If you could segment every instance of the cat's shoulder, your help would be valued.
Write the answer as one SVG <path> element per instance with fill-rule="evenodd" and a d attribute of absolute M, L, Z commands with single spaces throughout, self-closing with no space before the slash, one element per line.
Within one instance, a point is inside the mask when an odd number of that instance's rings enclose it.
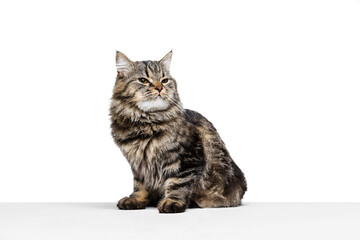
<path fill-rule="evenodd" d="M 185 117 L 187 121 L 192 122 L 197 122 L 201 120 L 202 119 L 204 119 L 204 116 L 203 116 L 199 113 L 193 110 L 187 109 L 185 109 Z"/>
<path fill-rule="evenodd" d="M 203 115 L 193 110 L 187 109 L 185 109 L 185 119 L 189 122 L 195 125 L 198 125 L 206 123 L 210 123 Z"/>
<path fill-rule="evenodd" d="M 191 123 L 193 125 L 201 128 L 204 127 L 207 129 L 212 129 L 216 131 L 216 129 L 212 123 L 205 117 L 201 114 L 195 111 L 189 109 L 185 109 L 185 117 L 186 121 Z"/>

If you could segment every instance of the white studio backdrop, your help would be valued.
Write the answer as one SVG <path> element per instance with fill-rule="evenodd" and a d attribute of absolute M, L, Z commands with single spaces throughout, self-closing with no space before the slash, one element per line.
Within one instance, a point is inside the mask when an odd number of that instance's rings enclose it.
<path fill-rule="evenodd" d="M 249 189 L 243 201 L 360 201 L 359 183 L 360 177 L 360 1 L 350 0 L 246 1 L 30 1 L 21 0 L 0 2 L 1 43 L 0 48 L 0 201 L 114 201 L 132 192 L 132 177 L 129 165 L 111 138 L 108 112 L 112 90 L 116 74 L 115 63 L 115 50 L 120 50 L 133 60 L 158 60 L 173 48 L 172 74 L 177 79 L 181 98 L 185 107 L 198 111 L 213 122 L 227 146 L 233 158 L 246 174 Z"/>

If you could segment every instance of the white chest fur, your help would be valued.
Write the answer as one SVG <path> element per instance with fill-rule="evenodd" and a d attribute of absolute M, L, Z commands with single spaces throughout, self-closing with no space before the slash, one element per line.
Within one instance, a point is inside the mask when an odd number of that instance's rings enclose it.
<path fill-rule="evenodd" d="M 137 104 L 139 108 L 143 111 L 147 112 L 153 110 L 162 110 L 166 109 L 169 105 L 169 103 L 160 97 L 158 97 L 154 100 L 148 100 L 140 102 Z"/>

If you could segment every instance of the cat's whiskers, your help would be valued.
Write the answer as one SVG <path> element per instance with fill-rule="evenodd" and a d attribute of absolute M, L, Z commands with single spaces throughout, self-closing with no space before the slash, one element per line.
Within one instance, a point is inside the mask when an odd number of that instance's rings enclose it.
<path fill-rule="evenodd" d="M 165 96 L 167 96 L 167 100 L 168 99 L 181 111 L 185 113 L 184 114 L 188 117 L 189 117 L 186 112 L 187 111 L 184 111 L 184 108 L 177 103 L 176 104 L 176 100 L 172 98 L 168 95 Z"/>
<path fill-rule="evenodd" d="M 153 93 L 151 92 L 145 92 L 145 94 L 144 94 L 146 98 L 154 96 L 153 95 Z"/>
<path fill-rule="evenodd" d="M 183 110 L 183 109 L 180 105 L 175 102 L 175 100 L 170 97 L 167 98 L 177 107 L 181 110 Z"/>

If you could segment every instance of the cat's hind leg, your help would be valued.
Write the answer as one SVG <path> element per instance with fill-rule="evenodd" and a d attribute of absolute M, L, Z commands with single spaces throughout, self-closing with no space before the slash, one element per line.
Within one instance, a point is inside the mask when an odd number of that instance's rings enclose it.
<path fill-rule="evenodd" d="M 241 205 L 241 202 L 243 194 L 241 187 L 231 186 L 231 191 L 229 191 L 229 189 L 225 187 L 225 189 L 222 187 L 216 186 L 216 187 L 208 189 L 203 189 L 193 196 L 192 199 L 194 201 L 198 204 L 199 207 L 204 208 L 228 207 L 233 207 Z"/>

